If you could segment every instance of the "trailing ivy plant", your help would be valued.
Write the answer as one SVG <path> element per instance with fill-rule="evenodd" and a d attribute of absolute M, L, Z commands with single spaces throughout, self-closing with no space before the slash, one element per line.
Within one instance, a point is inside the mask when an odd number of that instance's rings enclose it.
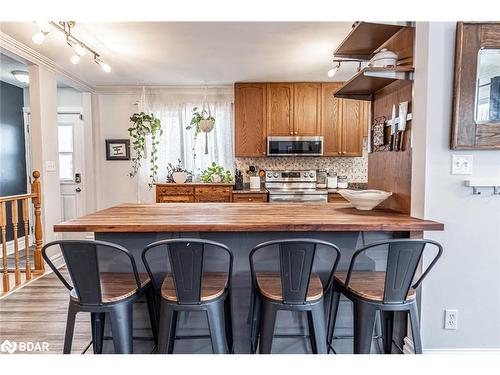
<path fill-rule="evenodd" d="M 202 181 L 206 183 L 213 182 L 232 182 L 233 179 L 230 171 L 225 169 L 221 166 L 217 165 L 214 161 L 211 166 L 204 170 L 201 176 Z"/>
<path fill-rule="evenodd" d="M 146 148 L 146 136 L 151 133 L 152 144 L 151 142 L 150 165 L 150 181 L 148 185 L 150 189 L 157 180 L 158 168 L 158 148 L 159 142 L 158 137 L 162 135 L 163 131 L 161 127 L 160 120 L 152 114 L 149 115 L 143 112 L 135 113 L 130 117 L 130 121 L 133 125 L 128 128 L 129 135 L 133 138 L 132 145 L 136 155 L 132 158 L 132 170 L 129 174 L 130 177 L 134 177 L 138 172 L 141 166 L 142 159 L 145 158 Z"/>

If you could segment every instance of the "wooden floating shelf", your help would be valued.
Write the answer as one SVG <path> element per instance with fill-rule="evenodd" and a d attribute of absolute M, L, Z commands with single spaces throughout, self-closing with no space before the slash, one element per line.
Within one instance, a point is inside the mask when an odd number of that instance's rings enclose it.
<path fill-rule="evenodd" d="M 400 25 L 360 22 L 354 27 L 348 35 L 341 43 L 334 53 L 335 58 L 345 58 L 365 60 L 370 60 L 374 53 L 378 51 L 384 44 L 396 34 L 407 26 Z"/>
<path fill-rule="evenodd" d="M 413 80 L 414 67 L 410 67 L 402 66 L 403 67 L 389 68 L 380 68 L 366 67 L 359 72 L 334 93 L 334 97 L 369 101 L 373 100 L 373 94 L 386 86 L 397 80 Z"/>

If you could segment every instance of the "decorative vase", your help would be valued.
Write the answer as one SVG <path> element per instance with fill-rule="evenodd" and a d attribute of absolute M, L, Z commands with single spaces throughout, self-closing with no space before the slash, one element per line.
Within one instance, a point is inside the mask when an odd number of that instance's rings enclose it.
<path fill-rule="evenodd" d="M 174 172 L 172 175 L 173 181 L 176 183 L 184 183 L 187 179 L 187 173 L 185 172 Z"/>
<path fill-rule="evenodd" d="M 212 181 L 212 182 L 216 183 L 220 183 L 222 180 L 221 176 L 219 175 L 213 175 L 211 179 Z"/>

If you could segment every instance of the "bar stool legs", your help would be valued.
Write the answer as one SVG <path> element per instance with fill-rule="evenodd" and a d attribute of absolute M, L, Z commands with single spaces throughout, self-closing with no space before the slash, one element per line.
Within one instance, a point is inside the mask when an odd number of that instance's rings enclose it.
<path fill-rule="evenodd" d="M 161 312 L 159 324 L 158 347 L 157 352 L 161 354 L 169 354 L 173 353 L 175 336 L 176 329 L 177 323 L 177 313 L 170 304 L 166 301 L 162 299 L 161 306 Z"/>
<path fill-rule="evenodd" d="M 102 352 L 104 335 L 105 319 L 105 313 L 95 313 L 91 312 L 91 320 L 92 338 L 93 350 L 94 354 L 101 354 Z"/>
<path fill-rule="evenodd" d="M 129 354 L 133 353 L 133 323 L 132 306 L 131 302 L 126 304 L 117 304 L 109 311 L 112 334 L 115 351 L 115 353 L 125 354 Z"/>
<path fill-rule="evenodd" d="M 275 304 L 266 300 L 262 300 L 262 308 L 260 322 L 260 339 L 259 354 L 270 354 L 271 352 L 277 311 Z"/>
<path fill-rule="evenodd" d="M 152 287 L 149 287 L 147 291 L 145 292 L 147 305 L 148 309 L 151 328 L 154 341 L 155 345 L 158 345 L 158 328 L 159 310 L 158 305 L 157 298 Z"/>
<path fill-rule="evenodd" d="M 353 301 L 354 329 L 354 354 L 369 354 L 371 349 L 371 345 L 374 325 L 376 316 L 376 308 L 370 304 L 357 301 Z"/>
<path fill-rule="evenodd" d="M 259 332 L 260 332 L 260 326 L 261 300 L 257 294 L 253 292 L 251 308 L 251 313 L 249 321 L 250 323 L 250 350 L 252 354 L 255 354 L 257 349 Z"/>
<path fill-rule="evenodd" d="M 418 311 L 416 303 L 412 303 L 410 306 L 409 314 L 410 318 L 412 333 L 414 350 L 415 354 L 423 354 L 420 332 L 419 319 L 418 315 Z"/>
<path fill-rule="evenodd" d="M 383 350 L 385 354 L 392 354 L 392 339 L 393 335 L 394 315 L 394 311 L 379 311 L 381 323 L 382 333 Z"/>
<path fill-rule="evenodd" d="M 320 302 L 311 306 L 313 308 L 307 312 L 308 316 L 309 324 L 309 333 L 311 340 L 311 344 L 313 349 L 313 353 L 318 354 L 327 354 L 327 350 L 326 327 L 324 309 L 324 302 L 320 300 Z"/>
<path fill-rule="evenodd" d="M 331 344 L 333 340 L 334 332 L 338 310 L 340 302 L 340 292 L 339 292 L 334 289 L 333 288 L 331 299 L 331 312 L 329 317 L 327 338 L 328 342 L 329 348 L 332 348 Z"/>
<path fill-rule="evenodd" d="M 233 340 L 232 318 L 231 301 L 231 291 L 229 290 L 226 298 L 224 302 L 224 311 L 225 331 L 227 344 L 229 352 L 230 353 L 234 353 Z"/>
<path fill-rule="evenodd" d="M 67 318 L 64 343 L 63 354 L 71 354 L 71 352 L 73 337 L 76 315 L 78 312 L 78 310 L 74 304 L 70 303 L 68 307 Z"/>
<path fill-rule="evenodd" d="M 158 347 L 157 352 L 160 354 L 172 354 L 174 349 L 178 316 L 179 311 L 205 311 L 207 315 L 210 336 L 213 352 L 216 354 L 227 354 L 233 347 L 231 310 L 229 294 L 226 298 L 200 305 L 182 305 L 162 299 L 161 306 L 159 324 Z"/>
<path fill-rule="evenodd" d="M 224 304 L 221 302 L 215 302 L 207 305 L 207 314 L 209 326 L 211 341 L 214 354 L 224 354 L 228 353 L 228 344 L 226 341 L 226 337 L 225 329 L 226 325 L 224 317 Z"/>

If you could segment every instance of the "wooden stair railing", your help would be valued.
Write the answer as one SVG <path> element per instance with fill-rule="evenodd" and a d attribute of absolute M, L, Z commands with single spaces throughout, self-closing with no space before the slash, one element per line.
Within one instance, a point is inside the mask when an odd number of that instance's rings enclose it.
<path fill-rule="evenodd" d="M 10 206 L 11 212 L 11 223 L 13 231 L 14 263 L 14 279 L 15 287 L 19 287 L 22 283 L 31 280 L 34 275 L 44 274 L 44 265 L 41 251 L 43 243 L 43 236 L 41 214 L 41 194 L 40 171 L 33 171 L 33 177 L 34 179 L 31 185 L 31 193 L 18 195 L 0 197 L 0 218 L 2 254 L 2 282 L 3 286 L 2 293 L 5 294 L 11 290 L 8 264 L 7 237 L 7 207 Z M 29 202 L 30 198 L 33 206 L 34 214 L 34 269 L 32 269 L 30 256 L 29 235 L 30 231 L 29 224 Z M 18 232 L 18 228 L 20 224 L 20 215 L 24 232 L 24 249 L 25 259 L 24 280 L 22 280 L 22 273 L 20 265 L 20 254 Z M 19 201 L 21 201 L 22 213 L 19 213 Z"/>

